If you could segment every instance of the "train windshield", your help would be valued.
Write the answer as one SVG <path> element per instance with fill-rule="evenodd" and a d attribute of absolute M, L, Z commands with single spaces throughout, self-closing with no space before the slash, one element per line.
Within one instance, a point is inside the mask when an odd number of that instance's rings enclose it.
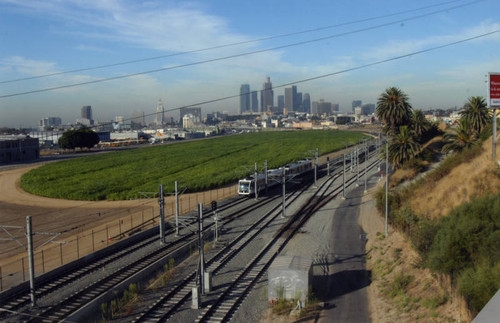
<path fill-rule="evenodd" d="M 240 182 L 239 189 L 240 192 L 244 193 L 248 193 L 249 191 L 250 182 Z"/>

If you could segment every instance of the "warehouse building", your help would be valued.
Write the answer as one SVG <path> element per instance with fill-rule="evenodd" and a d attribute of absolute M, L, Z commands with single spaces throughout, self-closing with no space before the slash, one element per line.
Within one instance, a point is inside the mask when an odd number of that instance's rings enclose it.
<path fill-rule="evenodd" d="M 7 163 L 36 160 L 40 155 L 39 138 L 32 138 L 25 136 L 0 136 L 0 163 Z"/>

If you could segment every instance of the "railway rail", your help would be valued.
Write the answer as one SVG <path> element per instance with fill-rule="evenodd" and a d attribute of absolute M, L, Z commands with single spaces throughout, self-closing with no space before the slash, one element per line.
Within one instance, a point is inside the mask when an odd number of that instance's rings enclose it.
<path fill-rule="evenodd" d="M 281 228 L 278 233 L 247 265 L 233 281 L 218 297 L 214 303 L 206 307 L 198 317 L 197 322 L 225 322 L 229 320 L 238 307 L 270 265 L 276 256 L 284 247 L 298 229 L 306 222 L 308 218 L 332 199 L 336 197 L 338 192 L 342 190 L 342 184 L 328 193 L 328 189 L 334 182 L 333 178 L 324 182 L 316 192 L 309 200 L 284 227 Z M 356 176 L 351 176 L 345 185 L 353 185 L 357 180 Z M 365 170 L 368 171 L 376 165 L 378 161 L 375 161 Z"/>
<path fill-rule="evenodd" d="M 196 239 L 192 233 L 187 233 L 149 252 L 145 255 L 116 270 L 109 272 L 106 276 L 68 296 L 62 301 L 54 305 L 43 308 L 41 312 L 37 311 L 35 315 L 29 322 L 40 321 L 43 317 L 52 320 L 62 320 L 101 294 L 109 290 L 122 281 L 139 272 L 149 265 L 166 257 L 172 252 L 183 245 Z M 90 275 L 104 266 L 111 264 L 119 259 L 127 258 L 132 253 L 158 243 L 158 239 L 154 233 L 150 238 L 135 244 L 128 246 L 117 252 L 115 251 L 108 254 L 104 254 L 98 259 L 93 258 L 93 262 L 79 268 L 69 270 L 45 282 L 38 282 L 37 289 L 37 298 L 56 292 L 72 282 Z M 236 241 L 225 251 L 209 260 L 209 270 L 215 272 L 235 255 L 241 247 L 244 239 L 240 239 Z M 29 292 L 27 288 L 8 301 L 0 304 L 0 308 L 15 312 L 27 307 L 30 301 Z M 227 223 L 245 215 L 256 209 L 282 197 L 278 195 L 258 200 L 244 210 L 230 213 L 222 218 L 223 223 Z M 219 214 L 238 206 L 248 200 L 243 198 L 238 198 L 222 205 L 218 210 Z M 334 166 L 332 170 L 334 179 L 339 176 L 339 164 L 342 159 L 337 158 L 329 164 Z M 184 294 L 182 302 L 190 295 L 191 279 L 181 288 L 187 288 L 189 292 Z M 255 227 L 243 235 L 251 236 L 251 230 L 256 236 L 259 229 Z M 317 169 L 325 174 L 326 164 Z M 166 233 L 173 236 L 175 230 L 171 229 Z M 170 306 L 175 310 L 179 302 Z M 0 320 L 5 316 L 0 313 Z M 168 302 L 157 301 L 159 304 Z M 138 318 L 138 322 L 144 319 Z"/>

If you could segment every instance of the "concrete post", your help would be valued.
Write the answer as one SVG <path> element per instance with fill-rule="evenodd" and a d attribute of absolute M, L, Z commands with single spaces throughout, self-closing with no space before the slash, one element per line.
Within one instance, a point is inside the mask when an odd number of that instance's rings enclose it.
<path fill-rule="evenodd" d="M 32 307 L 36 307 L 35 281 L 34 272 L 34 256 L 33 252 L 32 225 L 31 216 L 27 216 L 26 218 L 27 224 L 27 233 L 26 231 L 27 241 L 28 257 L 29 269 L 30 289 L 31 303 Z"/>

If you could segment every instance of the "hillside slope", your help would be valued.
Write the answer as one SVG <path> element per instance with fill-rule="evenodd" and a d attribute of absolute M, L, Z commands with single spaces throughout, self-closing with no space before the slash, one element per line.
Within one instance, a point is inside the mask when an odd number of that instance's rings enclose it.
<path fill-rule="evenodd" d="M 490 138 L 482 144 L 483 151 L 469 163 L 464 163 L 454 168 L 447 176 L 436 182 L 423 185 L 416 189 L 411 199 L 411 208 L 418 214 L 427 215 L 433 217 L 438 217 L 448 214 L 450 210 L 468 201 L 474 196 L 480 196 L 486 193 L 495 193 L 500 187 L 500 177 L 494 174 L 499 171 L 499 167 L 492 163 L 492 138 Z M 500 145 L 497 139 L 496 150 L 496 160 L 500 161 Z"/>

